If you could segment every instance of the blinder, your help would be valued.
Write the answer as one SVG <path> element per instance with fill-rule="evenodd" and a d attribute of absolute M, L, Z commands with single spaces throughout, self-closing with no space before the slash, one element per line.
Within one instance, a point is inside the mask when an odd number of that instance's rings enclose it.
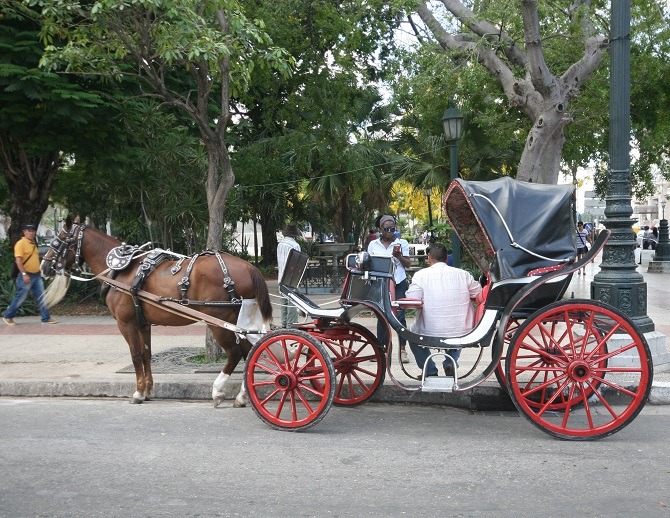
<path fill-rule="evenodd" d="M 63 228 L 60 234 L 52 239 L 49 245 L 50 251 L 53 252 L 52 257 L 45 257 L 43 261 L 51 263 L 51 269 L 59 275 L 65 274 L 65 267 L 67 255 L 69 251 L 75 251 L 75 245 L 76 247 L 75 257 L 73 263 L 73 269 L 79 271 L 81 255 L 81 243 L 83 236 L 85 225 L 74 224 L 69 230 Z"/>

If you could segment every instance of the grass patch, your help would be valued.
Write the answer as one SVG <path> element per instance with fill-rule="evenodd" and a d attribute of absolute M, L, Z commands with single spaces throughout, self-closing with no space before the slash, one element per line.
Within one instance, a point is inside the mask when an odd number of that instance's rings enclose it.
<path fill-rule="evenodd" d="M 213 361 L 207 358 L 205 353 L 205 349 L 203 349 L 194 356 L 188 357 L 186 360 L 187 362 L 201 365 L 206 364 L 223 364 L 228 360 L 224 352 L 221 357 L 217 361 Z"/>

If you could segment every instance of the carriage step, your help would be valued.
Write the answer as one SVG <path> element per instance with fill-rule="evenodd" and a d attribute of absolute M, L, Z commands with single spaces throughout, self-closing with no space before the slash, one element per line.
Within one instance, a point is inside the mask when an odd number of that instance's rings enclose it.
<path fill-rule="evenodd" d="M 454 377 L 426 377 L 423 381 L 421 388 L 422 392 L 452 392 L 457 387 L 454 382 Z"/>

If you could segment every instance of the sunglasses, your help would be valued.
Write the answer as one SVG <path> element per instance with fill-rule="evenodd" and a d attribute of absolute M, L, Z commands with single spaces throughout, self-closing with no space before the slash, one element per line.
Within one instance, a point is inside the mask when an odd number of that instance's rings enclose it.
<path fill-rule="evenodd" d="M 396 228 L 394 227 L 385 227 L 381 229 L 386 232 L 395 232 L 396 230 Z"/>

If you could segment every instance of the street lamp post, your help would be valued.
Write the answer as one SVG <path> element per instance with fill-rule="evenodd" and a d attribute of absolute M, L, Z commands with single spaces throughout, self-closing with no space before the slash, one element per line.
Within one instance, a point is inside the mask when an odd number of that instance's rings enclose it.
<path fill-rule="evenodd" d="M 595 275 L 591 287 L 591 298 L 614 306 L 630 317 L 643 333 L 654 332 L 654 323 L 647 315 L 647 286 L 637 268 L 634 257 L 635 237 L 632 228 L 632 218 L 630 168 L 630 0 L 611 2 L 610 54 L 611 58 L 610 87 L 610 129 L 609 150 L 610 162 L 604 224 L 613 232 L 604 249 L 600 272 Z"/>
<path fill-rule="evenodd" d="M 662 218 L 659 225 L 659 240 L 657 244 L 653 260 L 656 262 L 670 262 L 670 245 L 668 221 L 665 218 L 665 212 L 666 200 L 664 199 L 660 202 L 662 210 Z M 663 267 L 661 271 L 668 273 Z"/>
<path fill-rule="evenodd" d="M 460 111 L 450 102 L 449 106 L 443 115 L 442 120 L 445 138 L 450 145 L 450 174 L 452 182 L 458 176 L 458 142 L 462 135 L 462 131 L 463 117 Z M 461 267 L 461 248 L 459 239 L 454 231 L 451 235 L 452 249 L 452 261 L 454 267 Z"/>
<path fill-rule="evenodd" d="M 433 237 L 433 226 L 432 209 L 431 202 L 432 188 L 425 188 L 425 193 L 427 197 L 427 204 L 429 223 L 429 233 L 430 235 L 429 242 L 432 243 Z"/>

